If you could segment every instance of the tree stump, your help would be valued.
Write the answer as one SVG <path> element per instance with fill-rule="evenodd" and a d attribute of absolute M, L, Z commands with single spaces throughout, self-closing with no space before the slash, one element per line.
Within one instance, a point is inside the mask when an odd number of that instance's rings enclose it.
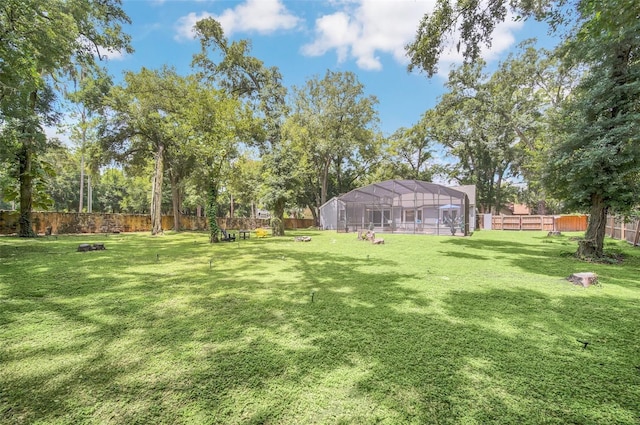
<path fill-rule="evenodd" d="M 580 285 L 584 287 L 588 287 L 594 285 L 598 283 L 596 274 L 592 272 L 582 272 L 578 273 L 574 273 L 566 279 L 576 285 Z"/>

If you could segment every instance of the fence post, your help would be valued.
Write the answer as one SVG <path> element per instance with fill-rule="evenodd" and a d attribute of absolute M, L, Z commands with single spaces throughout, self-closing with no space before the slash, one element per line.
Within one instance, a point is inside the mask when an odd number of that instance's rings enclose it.
<path fill-rule="evenodd" d="M 611 233 L 610 237 L 615 239 L 615 217 L 613 216 L 611 216 L 610 221 L 611 229 Z"/>
<path fill-rule="evenodd" d="M 636 230 L 634 239 L 633 246 L 637 246 L 640 240 L 640 219 L 638 219 L 637 222 Z"/>

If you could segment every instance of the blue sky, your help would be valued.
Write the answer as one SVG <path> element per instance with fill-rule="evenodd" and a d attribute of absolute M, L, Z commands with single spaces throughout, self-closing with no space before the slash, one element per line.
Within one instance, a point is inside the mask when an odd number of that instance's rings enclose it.
<path fill-rule="evenodd" d="M 442 94 L 447 72 L 451 64 L 458 64 L 461 58 L 454 49 L 445 51 L 440 65 L 441 75 L 428 80 L 423 74 L 406 72 L 408 60 L 404 54 L 404 46 L 413 40 L 420 18 L 432 9 L 435 0 L 336 0 L 324 1 L 302 0 L 232 0 L 191 1 L 169 0 L 123 0 L 123 7 L 133 23 L 124 30 L 131 35 L 135 52 L 129 55 L 111 54 L 106 66 L 118 80 L 125 71 L 138 71 L 143 67 L 156 69 L 166 64 L 173 66 L 181 73 L 189 73 L 192 55 L 199 50 L 199 42 L 193 37 L 192 26 L 199 19 L 210 16 L 220 21 L 229 39 L 250 39 L 253 45 L 252 54 L 263 61 L 265 65 L 278 67 L 283 75 L 285 86 L 301 86 L 310 78 L 323 76 L 327 70 L 354 72 L 365 87 L 366 93 L 377 97 L 381 129 L 387 136 L 400 127 L 408 127 L 416 123 L 423 112 L 436 104 L 438 96 Z M 533 37 L 541 38 L 545 44 L 549 43 L 544 25 L 535 23 L 517 23 L 510 20 L 496 30 L 492 48 L 485 50 L 483 56 L 494 65 L 521 41 Z"/>

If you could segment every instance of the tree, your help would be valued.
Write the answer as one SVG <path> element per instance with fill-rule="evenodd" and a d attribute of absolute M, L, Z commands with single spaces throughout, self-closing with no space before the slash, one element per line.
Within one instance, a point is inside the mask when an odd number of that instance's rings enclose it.
<path fill-rule="evenodd" d="M 581 82 L 564 103 L 554 122 L 558 137 L 557 142 L 549 151 L 546 183 L 555 195 L 564 199 L 568 206 L 589 211 L 590 217 L 584 240 L 580 241 L 577 255 L 586 258 L 602 257 L 607 213 L 612 209 L 619 213 L 627 213 L 637 206 L 640 193 L 640 25 L 640 6 L 637 2 L 621 0 L 608 3 L 605 9 L 599 2 L 583 1 L 579 8 L 583 21 L 576 34 L 565 46 L 568 57 L 587 69 Z"/>
<path fill-rule="evenodd" d="M 374 158 L 379 153 L 376 135 L 376 128 L 378 117 L 375 108 L 377 101 L 375 96 L 365 96 L 364 87 L 352 72 L 337 72 L 327 71 L 322 79 L 315 77 L 307 81 L 303 87 L 294 89 L 292 112 L 286 127 L 286 137 L 294 142 L 294 148 L 304 167 L 311 173 L 307 181 L 311 184 L 310 191 L 315 194 L 316 202 L 313 206 L 317 213 L 320 206 L 326 202 L 329 197 L 329 188 L 332 177 L 337 187 L 336 192 L 349 190 L 349 184 L 358 176 L 348 175 L 350 170 L 363 171 L 362 165 Z"/>
<path fill-rule="evenodd" d="M 215 243 L 219 241 L 217 220 L 218 214 L 218 196 L 223 182 L 231 167 L 231 161 L 238 155 L 238 148 L 242 135 L 246 133 L 246 126 L 250 126 L 253 119 L 249 110 L 241 106 L 238 100 L 229 96 L 225 91 L 215 88 L 207 82 L 201 82 L 189 86 L 189 96 L 190 102 L 181 112 L 181 116 L 188 130 L 185 149 L 193 154 L 194 162 L 194 169 L 199 171 L 190 178 L 200 193 L 206 193 L 206 214 L 209 222 L 210 242 Z"/>
<path fill-rule="evenodd" d="M 522 152 L 516 139 L 517 133 L 510 128 L 511 120 L 510 111 L 499 102 L 501 90 L 506 88 L 495 84 L 483 74 L 484 62 L 479 60 L 476 64 L 465 64 L 458 69 L 451 71 L 447 85 L 449 92 L 443 95 L 435 110 L 426 112 L 423 119 L 432 130 L 437 139 L 457 161 L 449 166 L 449 177 L 456 180 L 461 184 L 475 184 L 477 188 L 477 204 L 481 212 L 499 211 L 506 201 L 503 195 L 503 187 L 508 177 L 513 177 L 517 171 L 512 167 Z"/>
<path fill-rule="evenodd" d="M 72 82 L 72 90 L 66 92 L 66 97 L 71 103 L 68 117 L 75 122 L 68 125 L 71 140 L 76 146 L 80 154 L 80 178 L 78 212 L 82 212 L 85 206 L 84 201 L 85 175 L 87 182 L 87 199 L 86 208 L 87 212 L 92 212 L 92 185 L 91 178 L 97 176 L 103 155 L 99 152 L 100 148 L 97 140 L 99 120 L 96 114 L 101 107 L 103 98 L 107 95 L 113 84 L 111 79 L 103 69 L 98 68 L 94 69 L 88 68 L 81 64 L 70 71 Z"/>
<path fill-rule="evenodd" d="M 438 71 L 438 62 L 445 49 L 452 49 L 454 42 L 458 52 L 462 51 L 465 63 L 471 63 L 480 57 L 482 47 L 490 47 L 493 33 L 497 25 L 511 15 L 515 15 L 519 21 L 532 17 L 549 22 L 553 30 L 568 20 L 569 15 L 564 14 L 566 0 L 544 0 L 540 1 L 522 0 L 493 0 L 488 2 L 460 0 L 437 0 L 433 11 L 422 18 L 417 31 L 415 40 L 404 47 L 410 59 L 408 71 L 421 70 L 431 77 Z"/>
<path fill-rule="evenodd" d="M 261 160 L 256 160 L 245 154 L 240 156 L 233 164 L 228 185 L 229 190 L 234 194 L 234 198 L 240 205 L 244 215 L 252 218 L 256 218 L 256 211 L 260 188 L 262 181 L 262 170 L 263 168 Z"/>
<path fill-rule="evenodd" d="M 148 172 L 144 175 L 130 175 L 125 172 L 125 185 L 126 191 L 120 202 L 120 210 L 127 213 L 141 214 L 145 214 L 149 213 L 151 185 L 148 176 Z"/>
<path fill-rule="evenodd" d="M 459 28 L 460 37 L 459 46 L 463 43 L 465 60 L 472 61 L 477 58 L 482 44 L 489 44 L 496 24 L 504 20 L 509 7 L 523 17 L 533 16 L 547 21 L 553 30 L 575 18 L 573 29 L 566 37 L 562 55 L 569 61 L 585 70 L 584 78 L 554 119 L 559 135 L 553 143 L 558 147 L 550 150 L 550 168 L 545 179 L 549 187 L 567 202 L 577 207 L 588 208 L 591 212 L 588 228 L 576 254 L 582 257 L 599 257 L 603 256 L 604 225 L 607 212 L 612 207 L 624 212 L 637 199 L 640 164 L 637 139 L 639 74 L 638 69 L 640 4 L 632 0 L 616 0 L 605 3 L 594 0 L 580 0 L 575 3 L 576 10 L 567 9 L 564 1 L 498 1 L 487 3 L 459 1 L 453 4 L 445 0 L 439 0 L 433 14 L 423 18 L 415 41 L 406 47 L 412 61 L 408 69 L 420 68 L 431 76 L 437 69 L 437 62 L 449 35 Z M 566 131 L 559 130 L 559 126 L 565 127 Z"/>
<path fill-rule="evenodd" d="M 391 159 L 393 174 L 390 178 L 412 179 L 426 181 L 431 181 L 433 174 L 432 170 L 428 167 L 429 161 L 432 157 L 432 151 L 435 141 L 430 127 L 423 118 L 418 123 L 410 128 L 399 128 L 390 138 L 389 151 Z"/>
<path fill-rule="evenodd" d="M 12 199 L 18 201 L 20 213 L 18 224 L 18 234 L 22 237 L 35 237 L 31 222 L 31 212 L 34 207 L 34 196 L 38 194 L 35 190 L 37 185 L 42 183 L 44 164 L 40 163 L 38 156 L 47 149 L 47 141 L 43 128 L 43 124 L 53 124 L 57 118 L 55 113 L 52 109 L 54 94 L 50 87 L 43 87 L 39 90 L 34 89 L 26 95 L 28 99 L 25 105 L 6 105 L 9 99 L 5 97 L 3 101 L 4 116 L 0 117 L 0 143 L 5 145 L 5 157 L 11 168 L 10 176 L 16 179 L 18 191 Z"/>
<path fill-rule="evenodd" d="M 271 152 L 263 157 L 264 168 L 263 175 L 264 184 L 261 187 L 261 201 L 268 209 L 274 213 L 271 223 L 272 233 L 275 236 L 284 236 L 284 226 L 283 217 L 288 204 L 293 200 L 296 187 L 300 186 L 296 174 L 296 158 L 290 150 L 291 147 L 289 143 L 284 142 L 275 147 Z"/>
<path fill-rule="evenodd" d="M 72 64 L 83 64 L 88 67 L 97 67 L 96 56 L 101 60 L 104 49 L 130 51 L 129 38 L 121 32 L 121 23 L 130 22 L 117 0 L 106 0 L 98 2 L 71 2 L 63 0 L 5 0 L 0 7 L 0 106 L 1 139 L 14 148 L 8 153 L 16 165 L 16 174 L 20 189 L 20 207 L 19 236 L 34 236 L 31 224 L 31 212 L 33 205 L 33 186 L 37 179 L 37 155 L 47 149 L 47 141 L 42 126 L 54 123 L 57 119 L 54 101 L 59 84 L 67 76 Z"/>
<path fill-rule="evenodd" d="M 163 183 L 167 153 L 174 146 L 179 143 L 181 133 L 180 124 L 180 116 L 188 100 L 188 82 L 173 70 L 166 67 L 159 71 L 152 71 L 144 68 L 138 73 L 129 72 L 125 76 L 125 85 L 114 88 L 105 103 L 106 109 L 105 119 L 101 128 L 102 142 L 104 149 L 112 154 L 119 162 L 132 161 L 143 161 L 152 155 L 155 164 L 152 180 L 151 208 L 152 234 L 156 235 L 162 231 L 161 212 Z"/>
<path fill-rule="evenodd" d="M 213 83 L 219 84 L 227 93 L 235 98 L 247 101 L 251 108 L 254 118 L 253 122 L 245 121 L 243 125 L 243 133 L 238 135 L 244 143 L 257 145 L 264 156 L 278 149 L 281 142 L 282 123 L 288 112 L 285 100 L 287 92 L 282 83 L 282 76 L 276 67 L 266 67 L 262 61 L 250 55 L 251 43 L 247 40 L 229 42 L 224 35 L 221 24 L 210 17 L 196 22 L 196 30 L 201 42 L 201 52 L 194 56 L 193 64 L 201 68 L 203 76 Z M 221 54 L 221 60 L 216 62 L 209 57 L 212 52 Z M 274 217 L 283 223 L 283 215 L 279 216 L 274 212 Z M 211 196 L 217 196 L 218 191 L 211 188 L 210 192 Z M 270 169 L 265 172 L 271 173 Z M 215 205 L 212 198 L 211 203 Z"/>
<path fill-rule="evenodd" d="M 70 150 L 62 146 L 55 148 L 50 148 L 42 157 L 42 163 L 49 164 L 53 171 L 47 180 L 47 185 L 46 192 L 51 196 L 53 203 L 53 208 L 57 211 L 77 211 L 79 202 L 78 189 L 78 158 Z"/>
<path fill-rule="evenodd" d="M 175 121 L 173 126 L 169 127 L 168 131 L 170 132 L 169 139 L 173 142 L 167 145 L 165 152 L 165 156 L 167 167 L 167 172 L 171 190 L 171 196 L 173 216 L 174 223 L 173 227 L 174 231 L 180 231 L 181 227 L 180 219 L 182 210 L 182 202 L 184 195 L 184 182 L 194 171 L 196 161 L 192 147 L 188 140 L 192 134 L 188 121 L 186 109 L 190 108 L 192 97 L 200 87 L 195 79 L 190 76 L 184 81 L 186 85 L 185 90 L 185 97 L 175 106 L 176 110 L 174 117 Z"/>
<path fill-rule="evenodd" d="M 16 179 L 11 174 L 6 162 L 0 160 L 0 209 L 5 210 L 15 210 L 15 204 L 16 194 L 19 190 Z"/>
<path fill-rule="evenodd" d="M 124 174 L 121 168 L 110 167 L 105 169 L 100 178 L 96 183 L 97 192 L 96 199 L 98 209 L 105 213 L 119 213 L 123 211 L 122 205 L 130 187 Z"/>
<path fill-rule="evenodd" d="M 498 99 L 491 101 L 501 105 L 501 109 L 511 114 L 510 127 L 516 132 L 518 142 L 523 151 L 514 164 L 526 185 L 518 194 L 518 202 L 529 204 L 530 210 L 540 214 L 560 213 L 563 202 L 552 198 L 550 192 L 542 183 L 544 169 L 548 162 L 547 149 L 554 144 L 556 130 L 549 124 L 549 117 L 556 115 L 562 103 L 579 81 L 580 68 L 564 64 L 560 53 L 532 47 L 534 40 L 528 40 L 521 45 L 522 49 L 517 55 L 509 55 L 506 61 L 502 62 L 491 80 L 505 87 Z"/>

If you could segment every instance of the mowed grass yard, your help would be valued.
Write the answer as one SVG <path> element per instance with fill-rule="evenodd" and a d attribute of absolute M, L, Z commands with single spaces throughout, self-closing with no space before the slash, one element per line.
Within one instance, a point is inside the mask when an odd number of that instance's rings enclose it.
<path fill-rule="evenodd" d="M 577 246 L 571 235 L 549 238 L 541 232 L 476 232 L 471 238 L 384 234 L 385 245 L 374 245 L 356 240 L 356 235 L 331 232 L 298 231 L 281 238 L 255 239 L 210 245 L 205 233 L 168 234 L 157 238 L 142 234 L 63 236 L 28 240 L 0 237 L 0 423 L 9 424 L 511 424 L 640 424 L 640 249 L 607 239 L 607 249 L 624 255 L 623 265 L 582 263 L 571 257 Z M 596 271 L 600 285 L 583 289 L 564 280 L 572 272 Z M 106 251 L 75 252 L 79 243 L 105 242 Z M 293 242 L 296 235 L 312 235 L 312 242 Z"/>

